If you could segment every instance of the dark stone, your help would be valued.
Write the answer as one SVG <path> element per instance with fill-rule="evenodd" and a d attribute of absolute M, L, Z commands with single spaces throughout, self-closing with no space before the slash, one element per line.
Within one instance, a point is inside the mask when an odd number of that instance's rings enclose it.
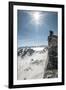
<path fill-rule="evenodd" d="M 50 35 L 48 37 L 48 51 L 49 61 L 47 67 L 47 69 L 57 69 L 58 67 L 58 49 L 57 51 L 58 46 L 57 43 L 58 39 L 57 35 L 54 35 L 53 32 L 50 32 Z"/>

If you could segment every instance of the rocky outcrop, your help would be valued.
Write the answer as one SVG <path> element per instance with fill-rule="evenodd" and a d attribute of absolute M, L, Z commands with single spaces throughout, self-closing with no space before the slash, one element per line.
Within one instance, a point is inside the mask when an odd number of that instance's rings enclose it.
<path fill-rule="evenodd" d="M 58 42 L 58 38 L 56 34 L 55 36 L 52 31 L 50 31 L 50 35 L 48 37 L 48 50 L 49 60 L 47 68 L 50 69 L 57 69 L 58 67 L 58 44 L 57 46 Z"/>
<path fill-rule="evenodd" d="M 27 54 L 29 56 L 31 56 L 34 52 L 34 50 L 30 48 L 25 48 L 27 47 L 23 48 L 22 48 L 18 50 L 18 56 L 21 56 L 22 58 Z"/>

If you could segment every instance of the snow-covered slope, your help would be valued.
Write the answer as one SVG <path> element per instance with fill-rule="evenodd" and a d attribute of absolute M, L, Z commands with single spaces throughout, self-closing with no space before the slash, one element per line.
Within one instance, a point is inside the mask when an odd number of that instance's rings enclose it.
<path fill-rule="evenodd" d="M 18 68 L 17 73 L 18 71 L 17 75 L 17 79 L 20 80 L 33 79 L 39 79 L 44 77 L 45 71 L 48 61 L 48 48 L 46 47 L 40 47 L 32 48 L 34 47 L 30 48 L 22 48 L 18 49 L 18 59 L 17 63 L 18 61 L 17 65 L 18 63 Z"/>

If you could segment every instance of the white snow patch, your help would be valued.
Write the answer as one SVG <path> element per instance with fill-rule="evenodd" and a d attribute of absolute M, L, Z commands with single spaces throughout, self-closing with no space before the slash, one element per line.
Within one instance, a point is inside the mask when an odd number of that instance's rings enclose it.
<path fill-rule="evenodd" d="M 44 49 L 44 47 L 39 47 L 35 48 L 31 48 L 34 50 L 39 51 Z"/>
<path fill-rule="evenodd" d="M 45 71 L 48 61 L 48 50 L 45 51 L 47 52 L 41 53 L 36 53 L 34 52 L 32 56 L 25 55 L 25 56 L 26 57 L 22 58 L 19 56 L 18 55 L 18 60 L 17 65 L 18 63 L 17 67 L 18 65 L 17 72 L 17 79 L 20 80 L 33 79 L 42 79 L 45 73 Z M 41 51 L 43 49 L 45 48 L 43 48 L 39 49 L 41 48 L 34 48 L 32 49 Z"/>

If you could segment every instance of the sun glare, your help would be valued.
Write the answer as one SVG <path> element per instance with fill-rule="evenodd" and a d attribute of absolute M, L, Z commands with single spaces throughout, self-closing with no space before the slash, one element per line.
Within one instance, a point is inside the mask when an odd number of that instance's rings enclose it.
<path fill-rule="evenodd" d="M 33 11 L 35 12 L 28 12 L 28 13 L 31 17 L 31 22 L 30 23 L 37 25 L 41 25 L 42 23 L 42 19 L 44 18 L 44 14 L 43 16 L 42 13 L 38 11 Z"/>
<path fill-rule="evenodd" d="M 39 21 L 40 17 L 40 14 L 37 12 L 36 11 L 33 15 L 34 19 L 37 21 Z"/>
<path fill-rule="evenodd" d="M 39 24 L 40 22 L 40 13 L 38 12 L 34 12 L 33 14 L 33 18 L 36 24 Z"/>

